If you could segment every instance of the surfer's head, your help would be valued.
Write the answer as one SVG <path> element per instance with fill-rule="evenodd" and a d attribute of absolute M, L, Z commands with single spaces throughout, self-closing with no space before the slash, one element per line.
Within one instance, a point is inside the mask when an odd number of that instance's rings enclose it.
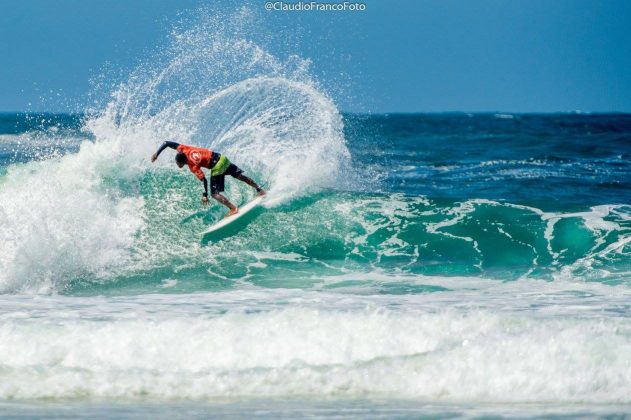
<path fill-rule="evenodd" d="M 175 155 L 175 161 L 179 168 L 182 168 L 187 162 L 187 158 L 185 153 L 179 152 Z"/>

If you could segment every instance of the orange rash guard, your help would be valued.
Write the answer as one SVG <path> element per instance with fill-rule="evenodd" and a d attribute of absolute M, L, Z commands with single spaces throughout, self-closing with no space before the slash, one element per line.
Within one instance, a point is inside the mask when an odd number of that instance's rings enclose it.
<path fill-rule="evenodd" d="M 176 150 L 185 154 L 187 158 L 187 164 L 191 172 L 195 174 L 199 180 L 203 180 L 205 176 L 200 167 L 202 167 L 210 169 L 213 155 L 212 151 L 208 149 L 196 147 L 181 144 L 177 146 Z"/>

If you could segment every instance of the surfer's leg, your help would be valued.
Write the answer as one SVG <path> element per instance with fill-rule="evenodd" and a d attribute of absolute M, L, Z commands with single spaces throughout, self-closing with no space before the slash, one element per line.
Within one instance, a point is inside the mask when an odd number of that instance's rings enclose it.
<path fill-rule="evenodd" d="M 259 196 L 265 194 L 265 190 L 262 189 L 255 181 L 248 177 L 244 175 L 242 170 L 235 165 L 231 163 L 227 169 L 224 173 L 224 175 L 230 175 L 239 180 L 254 188 L 257 192 Z"/>
<path fill-rule="evenodd" d="M 216 176 L 211 176 L 211 194 L 213 198 L 230 209 L 229 213 L 226 215 L 230 216 L 238 212 L 238 208 L 233 204 L 224 196 L 220 193 L 224 190 L 224 183 L 225 175 L 218 175 Z"/>
<path fill-rule="evenodd" d="M 236 178 L 252 187 L 256 189 L 257 192 L 262 196 L 265 192 L 255 181 L 248 177 L 242 174 L 241 174 L 236 177 Z"/>
<path fill-rule="evenodd" d="M 232 171 L 231 175 L 237 179 L 256 189 L 257 193 L 258 196 L 266 194 L 265 190 L 260 187 L 254 180 L 247 176 L 243 174 L 242 170 L 237 167 L 233 165 L 231 166 L 234 166 L 234 171 Z"/>
<path fill-rule="evenodd" d="M 230 209 L 228 216 L 235 214 L 238 212 L 238 208 L 226 198 L 226 197 L 219 193 L 212 194 L 212 196 L 215 200 L 216 200 Z"/>

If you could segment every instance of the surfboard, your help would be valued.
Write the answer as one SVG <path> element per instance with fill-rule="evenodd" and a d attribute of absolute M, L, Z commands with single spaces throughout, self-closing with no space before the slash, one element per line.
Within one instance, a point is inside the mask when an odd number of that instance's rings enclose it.
<path fill-rule="evenodd" d="M 259 205 L 263 200 L 265 196 L 256 197 L 246 204 L 240 207 L 237 214 L 224 218 L 218 222 L 214 224 L 209 228 L 202 233 L 202 237 L 211 233 L 220 231 L 237 221 L 243 217 L 249 212 Z"/>

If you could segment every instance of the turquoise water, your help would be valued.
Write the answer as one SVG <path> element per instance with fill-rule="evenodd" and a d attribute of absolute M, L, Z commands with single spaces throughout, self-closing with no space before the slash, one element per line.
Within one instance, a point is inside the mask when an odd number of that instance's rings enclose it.
<path fill-rule="evenodd" d="M 631 295 L 631 116 L 622 114 L 422 114 L 362 115 L 341 113 L 326 92 L 326 83 L 311 78 L 306 61 L 293 57 L 284 61 L 234 34 L 239 15 L 229 28 L 213 19 L 174 32 L 173 42 L 152 60 L 134 70 L 125 83 L 113 85 L 105 101 L 78 114 L 0 114 L 0 412 L 28 416 L 151 416 L 185 412 L 195 417 L 208 415 L 277 417 L 317 416 L 366 417 L 603 416 L 628 413 L 631 402 L 631 321 L 628 302 Z M 148 160 L 159 144 L 168 139 L 221 151 L 270 190 L 266 204 L 230 237 L 202 240 L 200 232 L 226 213 L 219 205 L 200 206 L 201 185 L 187 170 L 178 170 L 167 150 L 155 165 Z M 248 200 L 254 191 L 230 179 L 226 195 L 240 204 Z"/>
<path fill-rule="evenodd" d="M 346 128 L 338 137 L 343 165 L 325 186 L 302 185 L 300 170 L 278 179 L 285 190 L 275 190 L 274 180 L 268 179 L 272 202 L 227 238 L 201 238 L 199 233 L 226 213 L 218 204 L 206 210 L 199 205 L 200 185 L 185 171 L 179 171 L 167 161 L 156 167 L 147 164 L 144 154 L 133 160 L 133 168 L 125 167 L 126 157 L 105 141 L 99 142 L 82 124 L 91 124 L 88 116 L 6 115 L 4 128 L 28 126 L 22 133 L 5 134 L 4 192 L 6 197 L 39 191 L 49 200 L 38 205 L 15 200 L 5 214 L 7 243 L 15 244 L 14 253 L 5 252 L 3 289 L 9 292 L 37 290 L 71 295 L 161 293 L 168 282 L 169 293 L 236 289 L 246 284 L 267 288 L 337 289 L 362 288 L 373 293 L 411 293 L 441 290 L 440 286 L 423 287 L 426 276 L 471 276 L 502 281 L 523 279 L 592 281 L 611 285 L 628 284 L 630 223 L 628 141 L 624 136 L 631 126 L 628 116 L 516 115 L 510 120 L 489 115 L 346 116 L 340 119 Z M 462 145 L 457 151 L 436 139 L 445 128 L 450 126 Z M 240 203 L 253 195 L 251 190 L 231 182 L 228 194 Z M 527 135 L 507 138 L 517 123 Z M 482 147 L 497 137 L 501 147 Z M 290 156 L 276 156 L 281 165 L 294 158 Z M 381 281 L 388 277 L 406 278 L 403 282 Z M 39 241 L 33 249 L 25 248 L 30 239 Z M 531 144 L 531 138 L 548 138 Z M 293 190 L 291 176 L 298 185 Z"/>

